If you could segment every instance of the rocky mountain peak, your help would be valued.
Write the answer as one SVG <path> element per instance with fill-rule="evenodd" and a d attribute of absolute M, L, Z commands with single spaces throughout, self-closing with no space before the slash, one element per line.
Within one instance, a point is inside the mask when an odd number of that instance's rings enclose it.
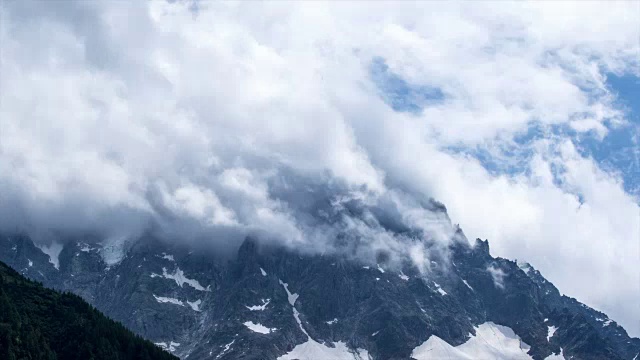
<path fill-rule="evenodd" d="M 0 246 L 0 258 L 18 271 L 51 287 L 77 293 L 111 317 L 122 322 L 130 329 L 184 358 L 197 359 L 427 359 L 440 350 L 462 359 L 499 350 L 497 358 L 548 359 L 632 359 L 640 350 L 640 340 L 633 338 L 604 314 L 563 295 L 531 265 L 490 256 L 488 241 L 477 239 L 473 245 L 457 240 L 450 244 L 447 256 L 433 258 L 426 268 L 419 268 L 411 263 L 396 267 L 379 257 L 365 261 L 342 254 L 305 254 L 275 245 L 265 245 L 253 237 L 247 237 L 233 259 L 211 256 L 204 252 L 150 237 L 131 246 L 120 262 L 109 266 L 100 255 L 101 245 L 67 241 L 59 256 L 59 268 L 54 267 L 48 257 L 25 236 L 3 236 Z"/>

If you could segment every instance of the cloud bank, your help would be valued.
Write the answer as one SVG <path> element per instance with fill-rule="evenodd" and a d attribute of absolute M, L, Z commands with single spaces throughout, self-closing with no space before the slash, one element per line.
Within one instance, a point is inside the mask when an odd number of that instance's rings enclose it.
<path fill-rule="evenodd" d="M 45 237 L 61 232 L 94 233 L 104 237 L 138 236 L 153 225 L 171 236 L 236 244 L 249 231 L 306 251 L 325 251 L 327 237 L 346 232 L 365 244 L 348 249 L 352 253 L 409 252 L 417 263 L 427 253 L 411 248 L 389 228 L 406 226 L 419 229 L 432 241 L 446 244 L 457 230 L 428 198 L 444 202 L 452 219 L 471 237 L 490 238 L 493 254 L 530 261 L 563 291 L 609 314 L 637 336 L 640 329 L 640 271 L 640 225 L 638 199 L 626 191 L 622 178 L 579 150 L 578 137 L 601 141 L 615 129 L 637 130 L 605 81 L 610 74 L 638 76 L 638 3 L 505 3 L 496 8 L 487 4 L 374 3 L 364 12 L 361 4 L 296 3 L 282 4 L 189 2 L 12 2 L 2 2 L 0 28 L 0 225 L 6 230 L 27 230 Z M 366 204 L 373 210 L 333 220 L 330 209 L 345 213 L 353 203 Z"/>

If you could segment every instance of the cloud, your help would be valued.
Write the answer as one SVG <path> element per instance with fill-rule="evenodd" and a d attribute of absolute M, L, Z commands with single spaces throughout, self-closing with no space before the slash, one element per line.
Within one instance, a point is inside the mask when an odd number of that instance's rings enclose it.
<path fill-rule="evenodd" d="M 414 228 L 431 241 L 446 245 L 455 232 L 448 216 L 473 237 L 489 238 L 495 255 L 529 260 L 562 290 L 611 315 L 635 334 L 640 333 L 638 300 L 639 212 L 637 199 L 625 191 L 619 177 L 576 148 L 576 135 L 600 141 L 614 128 L 629 123 L 606 84 L 607 73 L 632 74 L 638 66 L 638 7 L 628 2 L 486 4 L 375 3 L 365 15 L 359 4 L 309 3 L 285 4 L 156 2 L 65 2 L 56 6 L 30 2 L 1 3 L 0 44 L 0 172 L 2 229 L 26 229 L 47 238 L 61 232 L 90 233 L 103 238 L 134 237 L 153 227 L 171 235 L 231 246 L 250 233 L 306 251 L 336 251 L 375 259 L 381 254 L 407 254 L 417 265 L 433 254 L 423 246 L 398 236 L 398 229 Z M 447 205 L 448 217 L 427 199 L 432 197 Z M 346 232 L 345 242 L 326 241 Z M 490 161 L 510 170 L 491 168 Z"/>
<path fill-rule="evenodd" d="M 496 287 L 500 289 L 504 289 L 505 287 L 504 283 L 504 279 L 507 275 L 502 269 L 498 268 L 493 265 L 489 265 L 486 270 L 488 271 L 492 278 L 493 282 Z"/>

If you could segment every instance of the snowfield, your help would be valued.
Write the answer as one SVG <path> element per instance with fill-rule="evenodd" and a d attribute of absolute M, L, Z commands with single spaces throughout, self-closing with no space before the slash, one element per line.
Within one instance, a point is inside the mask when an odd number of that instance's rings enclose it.
<path fill-rule="evenodd" d="M 530 346 L 523 342 L 510 328 L 492 323 L 493 322 L 487 322 L 476 327 L 476 335 L 471 337 L 467 342 L 458 346 L 452 346 L 443 340 L 436 336 L 432 336 L 425 342 L 414 349 L 411 356 L 417 360 L 443 359 L 452 360 L 472 360 L 477 359 L 532 360 L 532 357 L 527 354 Z"/>
<path fill-rule="evenodd" d="M 339 342 L 333 343 L 334 347 L 333 348 L 317 342 L 310 338 L 308 341 L 295 347 L 292 351 L 278 358 L 278 360 L 329 360 L 369 360 L 371 358 L 366 350 L 360 349 L 356 352 L 352 352 L 343 342 Z"/>

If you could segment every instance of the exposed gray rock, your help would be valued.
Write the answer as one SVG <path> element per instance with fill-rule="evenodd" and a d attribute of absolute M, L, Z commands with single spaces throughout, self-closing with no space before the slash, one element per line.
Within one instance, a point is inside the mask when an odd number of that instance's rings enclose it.
<path fill-rule="evenodd" d="M 488 242 L 477 240 L 473 247 L 465 241 L 455 241 L 451 247 L 450 264 L 435 264 L 429 274 L 422 274 L 410 265 L 400 268 L 385 268 L 385 264 L 368 264 L 335 256 L 305 256 L 281 248 L 263 247 L 248 238 L 233 259 L 219 257 L 209 251 L 171 244 L 149 237 L 134 242 L 120 261 L 107 266 L 101 253 L 103 249 L 97 242 L 67 241 L 59 256 L 59 269 L 55 268 L 48 257 L 25 236 L 4 236 L 0 242 L 0 259 L 22 273 L 51 287 L 77 293 L 109 316 L 123 323 L 133 331 L 155 342 L 170 345 L 176 355 L 191 359 L 276 359 L 309 340 L 332 347 L 340 341 L 355 353 L 364 348 L 373 359 L 410 359 L 412 350 L 434 335 L 453 345 L 463 344 L 476 325 L 489 321 L 509 327 L 531 348 L 529 354 L 535 359 L 542 359 L 562 349 L 566 359 L 632 359 L 640 350 L 640 339 L 629 337 L 622 327 L 611 321 L 603 314 L 560 294 L 558 290 L 530 265 L 491 257 Z M 492 272 L 501 273 L 499 287 Z M 548 340 L 550 326 L 558 329 Z"/>

